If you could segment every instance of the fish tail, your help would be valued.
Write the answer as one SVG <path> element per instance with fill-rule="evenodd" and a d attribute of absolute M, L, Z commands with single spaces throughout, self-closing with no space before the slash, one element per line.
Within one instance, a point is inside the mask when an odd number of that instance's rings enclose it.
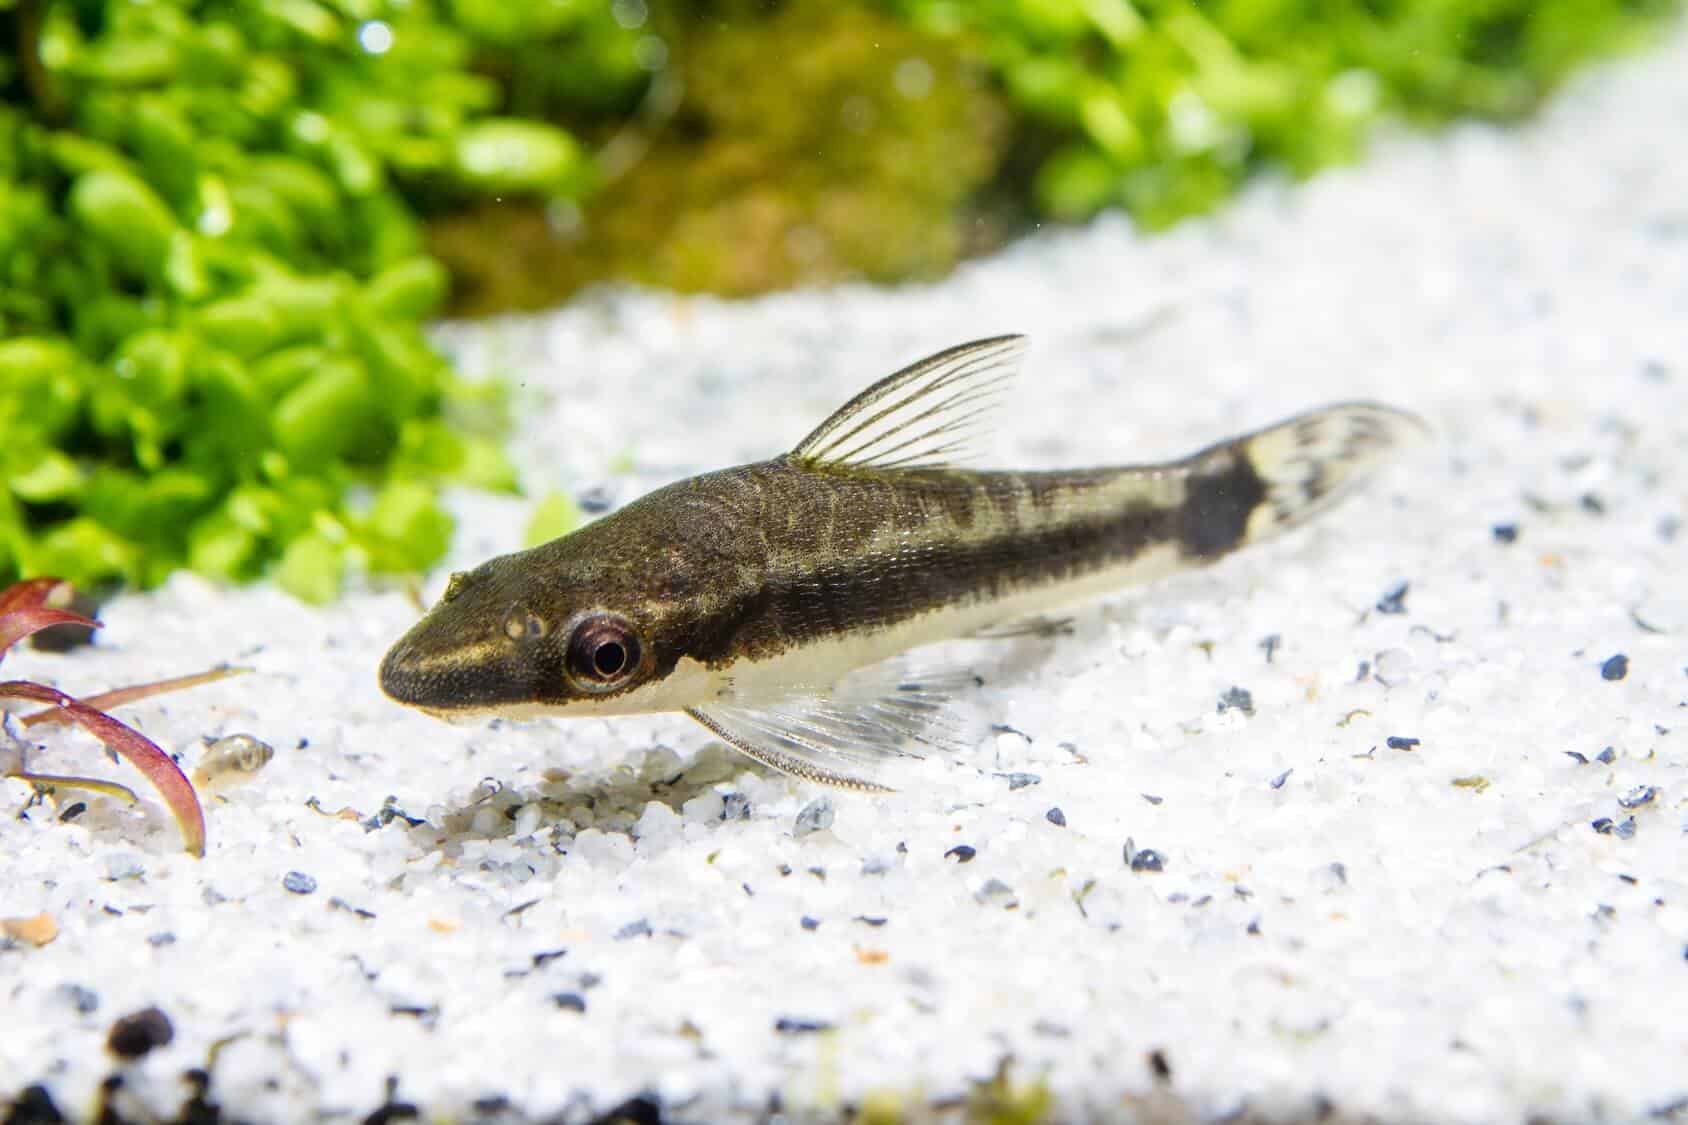
<path fill-rule="evenodd" d="M 1306 523 L 1366 480 L 1397 451 L 1429 435 L 1428 425 L 1410 413 L 1373 403 L 1355 402 L 1321 408 L 1203 450 L 1182 462 L 1186 486 L 1180 517 L 1180 537 L 1186 554 L 1212 558 Z"/>

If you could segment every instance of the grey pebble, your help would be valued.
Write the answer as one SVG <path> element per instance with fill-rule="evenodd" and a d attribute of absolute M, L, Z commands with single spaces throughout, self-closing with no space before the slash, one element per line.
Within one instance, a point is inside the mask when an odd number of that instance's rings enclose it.
<path fill-rule="evenodd" d="M 723 807 L 722 820 L 727 821 L 746 819 L 750 816 L 750 802 L 748 797 L 741 793 L 733 792 L 726 794 L 723 799 Z"/>
<path fill-rule="evenodd" d="M 1276 790 L 1281 789 L 1293 771 L 1293 767 L 1284 771 L 1270 780 L 1269 785 L 1271 789 Z"/>
<path fill-rule="evenodd" d="M 55 994 L 66 1002 L 80 1014 L 90 1014 L 98 1010 L 101 1001 L 98 993 L 82 985 L 67 982 L 59 985 L 55 990 Z"/>
<path fill-rule="evenodd" d="M 1135 872 L 1147 871 L 1152 872 L 1159 872 L 1163 870 L 1165 862 L 1161 854 L 1152 849 L 1143 849 L 1132 858 L 1130 866 L 1131 870 Z"/>
<path fill-rule="evenodd" d="M 1254 715 L 1254 706 L 1251 693 L 1240 686 L 1233 686 L 1220 696 L 1216 710 L 1222 714 L 1231 709 L 1237 709 L 1249 716 Z"/>
<path fill-rule="evenodd" d="M 988 904 L 1000 902 L 1006 907 L 1016 905 L 1013 889 L 1001 880 L 993 877 L 981 886 L 975 895 L 976 900 L 982 904 Z"/>
<path fill-rule="evenodd" d="M 618 941 L 630 940 L 637 937 L 651 936 L 652 930 L 647 919 L 641 918 L 620 927 L 614 935 L 614 939 Z"/>
<path fill-rule="evenodd" d="M 805 915 L 800 920 L 800 924 L 803 930 L 812 932 L 817 929 L 821 923 L 819 919 Z"/>
<path fill-rule="evenodd" d="M 959 864 L 964 864 L 969 862 L 976 857 L 976 849 L 969 845 L 958 845 L 951 848 L 944 853 L 944 859 L 955 858 Z"/>
<path fill-rule="evenodd" d="M 1610 657 L 1602 663 L 1600 670 L 1602 678 L 1607 681 L 1622 681 L 1627 675 L 1629 664 L 1628 657 L 1621 652 Z"/>
<path fill-rule="evenodd" d="M 1011 791 L 1040 784 L 1041 776 L 1035 773 L 1023 772 L 1013 772 L 1004 775 L 1008 782 Z"/>
<path fill-rule="evenodd" d="M 1051 807 L 1045 814 L 1046 819 L 1052 824 L 1059 827 L 1067 827 L 1067 821 L 1064 812 L 1058 807 Z"/>
<path fill-rule="evenodd" d="M 559 1009 L 577 1012 L 585 1012 L 587 1005 L 585 996 L 578 992 L 564 991 L 553 995 L 552 1000 Z"/>
<path fill-rule="evenodd" d="M 1123 847 L 1123 858 L 1129 869 L 1135 872 L 1158 872 L 1164 870 L 1165 860 L 1161 854 L 1153 849 L 1136 850 L 1133 839 L 1128 837 Z"/>
<path fill-rule="evenodd" d="M 375 913 L 366 909 L 354 906 L 338 896 L 329 898 L 328 905 L 331 909 L 343 911 L 365 920 L 372 920 L 378 917 Z"/>
<path fill-rule="evenodd" d="M 284 888 L 289 892 L 300 895 L 308 895 L 313 893 L 318 889 L 318 884 L 314 877 L 300 871 L 289 871 L 284 877 L 282 881 Z"/>
<path fill-rule="evenodd" d="M 1403 581 L 1380 597 L 1375 606 L 1378 613 L 1389 615 L 1402 614 L 1406 613 L 1405 600 L 1410 588 L 1410 583 Z"/>
<path fill-rule="evenodd" d="M 811 802 L 798 813 L 795 822 L 795 835 L 800 837 L 829 828 L 834 822 L 834 807 L 830 798 L 822 797 Z"/>
<path fill-rule="evenodd" d="M 1618 799 L 1619 807 L 1626 809 L 1632 809 L 1641 807 L 1652 802 L 1658 791 L 1656 787 L 1644 785 L 1637 787 Z"/>

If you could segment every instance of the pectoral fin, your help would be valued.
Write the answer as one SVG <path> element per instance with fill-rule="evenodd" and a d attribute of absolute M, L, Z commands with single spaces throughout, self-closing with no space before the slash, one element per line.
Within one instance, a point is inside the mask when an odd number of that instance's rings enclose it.
<path fill-rule="evenodd" d="M 967 635 L 973 640 L 1003 640 L 1029 637 L 1046 638 L 1072 634 L 1075 618 L 1068 616 L 1037 615 L 1002 622 L 984 627 Z"/>
<path fill-rule="evenodd" d="M 725 699 L 687 710 L 687 714 L 744 754 L 770 767 L 810 781 L 870 792 L 890 792 L 896 788 L 889 776 L 898 764 L 968 747 L 967 731 L 952 703 L 957 693 L 978 682 L 969 672 L 953 670 L 918 676 L 894 661 L 857 671 L 830 689 L 800 689 L 770 701 L 749 702 Z"/>

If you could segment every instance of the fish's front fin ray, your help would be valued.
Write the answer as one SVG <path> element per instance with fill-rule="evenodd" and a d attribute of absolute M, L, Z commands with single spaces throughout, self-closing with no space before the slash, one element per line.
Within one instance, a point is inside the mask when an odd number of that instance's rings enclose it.
<path fill-rule="evenodd" d="M 897 787 L 889 776 L 899 766 L 935 753 L 954 753 L 970 746 L 969 732 L 952 705 L 957 693 L 979 682 L 971 673 L 954 669 L 918 674 L 901 661 L 894 660 L 855 671 L 832 687 L 801 687 L 770 701 L 742 702 L 727 698 L 689 709 L 687 714 L 737 749 L 763 764 L 809 781 L 872 792 L 893 792 Z"/>
<path fill-rule="evenodd" d="M 958 345 L 921 360 L 877 382 L 850 400 L 804 439 L 790 454 L 791 461 L 806 465 L 878 469 L 939 468 L 967 460 L 974 442 L 1017 372 L 1027 344 L 1024 336 L 1006 335 Z"/>

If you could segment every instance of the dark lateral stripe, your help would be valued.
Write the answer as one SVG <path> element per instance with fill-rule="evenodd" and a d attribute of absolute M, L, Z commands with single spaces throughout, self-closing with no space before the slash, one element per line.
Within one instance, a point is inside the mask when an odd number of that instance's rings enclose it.
<path fill-rule="evenodd" d="M 993 600 L 1029 588 L 1071 580 L 1128 560 L 1175 535 L 1176 510 L 1142 505 L 1106 519 L 1093 519 L 971 542 L 934 542 L 903 554 L 825 562 L 797 581 L 772 580 L 740 597 L 702 626 L 688 652 L 709 663 L 745 657 L 762 658 L 811 642 L 869 627 L 891 625 L 928 612 L 981 599 Z"/>

